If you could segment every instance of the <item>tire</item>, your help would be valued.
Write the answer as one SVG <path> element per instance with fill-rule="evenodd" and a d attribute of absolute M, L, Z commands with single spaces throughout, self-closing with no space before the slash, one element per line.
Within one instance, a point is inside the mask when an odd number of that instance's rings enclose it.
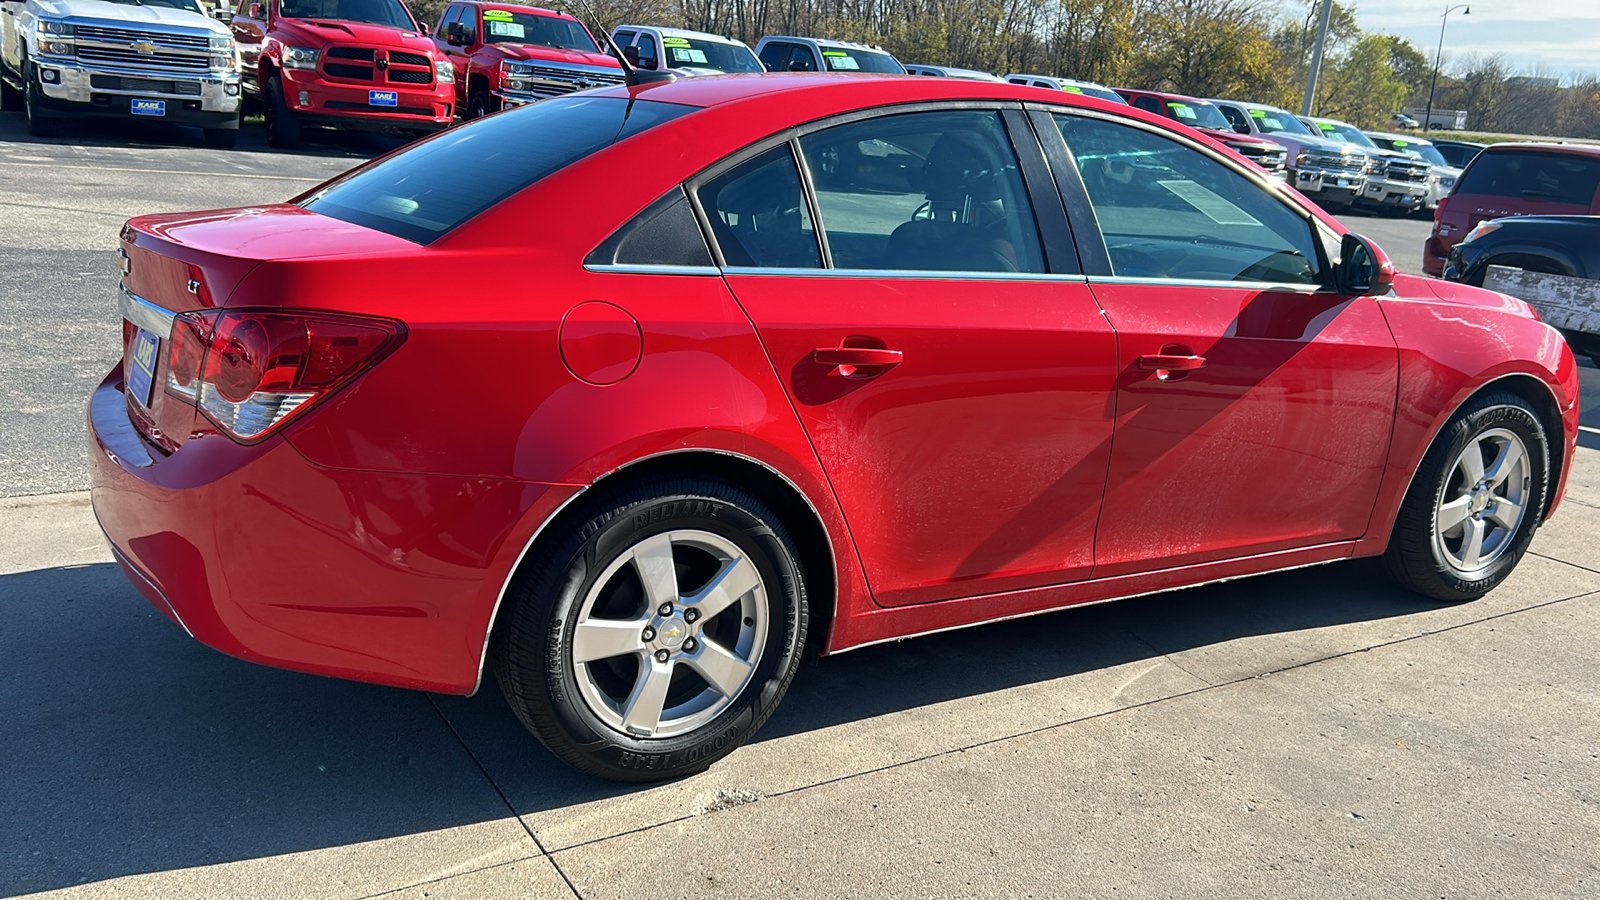
<path fill-rule="evenodd" d="M 486 90 L 481 89 L 474 91 L 469 99 L 466 119 L 476 119 L 500 110 L 501 106 L 500 100 Z"/>
<path fill-rule="evenodd" d="M 1402 587 L 1434 599 L 1456 603 L 1477 599 L 1501 583 L 1521 560 L 1543 515 L 1548 496 L 1549 444 L 1543 423 L 1525 399 L 1506 392 L 1492 392 L 1469 401 L 1441 431 L 1423 461 L 1403 502 L 1384 560 L 1389 575 Z M 1505 501 L 1510 501 L 1518 512 L 1510 513 Z"/>
<path fill-rule="evenodd" d="M 268 146 L 279 149 L 294 149 L 300 146 L 302 138 L 302 128 L 297 116 L 287 106 L 280 77 L 272 76 L 266 82 L 266 106 L 265 119 Z"/>
<path fill-rule="evenodd" d="M 23 92 L 13 87 L 0 76 L 0 111 L 10 112 L 23 110 L 24 106 Z"/>
<path fill-rule="evenodd" d="M 216 128 L 204 129 L 204 142 L 209 147 L 219 149 L 232 149 L 236 146 L 238 135 L 238 129 Z"/>
<path fill-rule="evenodd" d="M 41 90 L 36 69 L 25 78 L 24 102 L 24 111 L 27 117 L 29 133 L 35 137 L 53 137 L 60 134 L 61 130 L 59 121 L 41 114 L 38 105 Z M 25 58 L 23 64 L 25 73 L 30 67 Z"/>
<path fill-rule="evenodd" d="M 592 517 L 547 548 L 516 577 L 508 598 L 507 621 L 494 640 L 496 673 L 506 699 L 520 720 L 557 756 L 585 773 L 619 781 L 640 782 L 674 778 L 702 771 L 749 739 L 772 714 L 798 669 L 808 625 L 805 579 L 797 550 L 779 518 L 759 500 L 732 484 L 701 477 L 644 483 L 591 504 Z M 748 588 L 734 598 L 707 587 L 729 578 Z M 662 559 L 672 560 L 672 581 L 641 579 L 640 571 L 660 573 Z M 709 602 L 722 605 L 721 611 L 695 617 Z M 664 708 L 657 712 L 648 700 L 656 695 Z"/>

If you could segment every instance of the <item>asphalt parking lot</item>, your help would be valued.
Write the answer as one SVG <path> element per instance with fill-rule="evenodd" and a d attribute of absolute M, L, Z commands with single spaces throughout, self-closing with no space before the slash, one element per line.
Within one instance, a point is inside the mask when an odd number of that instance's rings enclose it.
<path fill-rule="evenodd" d="M 234 152 L 206 150 L 182 134 L 98 129 L 35 142 L 10 113 L 0 123 L 0 616 L 0 896 L 141 897 L 1100 897 L 1594 896 L 1600 889 L 1600 567 L 1600 431 L 1583 433 L 1569 496 L 1513 578 L 1479 603 L 1443 607 L 1395 590 L 1372 564 L 1347 562 L 859 650 L 805 666 L 781 709 L 754 742 L 701 776 L 659 786 L 616 786 L 572 773 L 521 728 L 493 688 L 471 698 L 443 697 L 282 672 L 233 660 L 193 642 L 143 601 L 116 570 L 86 503 L 82 411 L 89 390 L 117 358 L 114 245 L 120 222 L 137 213 L 276 202 L 393 145 L 369 139 L 315 145 L 299 154 L 267 153 L 255 128 Z M 1427 222 L 1354 216 L 1344 220 L 1385 247 L 1403 270 L 1418 271 Z M 1600 430 L 1600 370 L 1585 366 L 1583 424 Z"/>

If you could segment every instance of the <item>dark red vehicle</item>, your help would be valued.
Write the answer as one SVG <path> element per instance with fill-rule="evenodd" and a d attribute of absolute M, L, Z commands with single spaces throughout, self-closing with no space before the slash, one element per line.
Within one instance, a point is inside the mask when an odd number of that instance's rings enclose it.
<path fill-rule="evenodd" d="M 269 145 L 288 149 L 300 144 L 303 125 L 329 125 L 342 129 L 423 134 L 450 127 L 455 111 L 453 68 L 400 0 L 271 0 L 251 4 L 232 18 L 231 28 L 241 50 L 243 85 L 264 109 Z"/>
<path fill-rule="evenodd" d="M 1283 182 L 1289 182 L 1286 152 L 1283 145 L 1237 134 L 1220 111 L 1208 101 L 1183 95 L 1117 88 L 1116 92 L 1134 107 L 1182 123 L 1220 141 L 1263 168 Z"/>
<path fill-rule="evenodd" d="M 456 72 L 457 105 L 466 118 L 476 118 L 510 105 L 519 105 L 583 89 L 624 83 L 621 63 L 603 51 L 585 26 L 573 16 L 537 7 L 466 0 L 449 4 L 440 19 L 435 38 L 436 47 L 449 58 Z"/>
<path fill-rule="evenodd" d="M 1442 276 L 1451 249 L 1481 221 L 1511 216 L 1600 214 L 1600 146 L 1558 143 L 1504 143 L 1486 147 L 1468 164 L 1450 195 L 1441 199 L 1435 212 L 1433 232 L 1426 240 L 1423 252 L 1423 268 L 1428 275 Z"/>
<path fill-rule="evenodd" d="M 124 570 L 158 608 L 204 643 L 244 659 L 316 673 L 465 695 L 495 677 L 518 715 L 558 756 L 590 773 L 638 781 L 701 770 L 752 736 L 782 697 L 809 642 L 823 652 L 1275 570 L 1382 554 L 1401 585 L 1447 602 L 1480 597 L 1507 576 L 1563 493 L 1578 427 L 1573 354 L 1522 302 L 1469 286 L 1396 275 L 1381 251 L 1216 142 L 1124 105 L 994 82 L 809 74 L 711 77 L 562 96 L 465 124 L 374 161 L 282 205 L 134 218 L 122 232 L 125 359 L 90 400 L 94 508 Z"/>

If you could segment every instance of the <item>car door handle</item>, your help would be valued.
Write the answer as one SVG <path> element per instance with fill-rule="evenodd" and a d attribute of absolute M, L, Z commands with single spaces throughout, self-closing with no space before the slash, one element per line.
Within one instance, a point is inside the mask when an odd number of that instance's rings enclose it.
<path fill-rule="evenodd" d="M 818 348 L 813 351 L 813 360 L 817 363 L 829 366 L 870 367 L 888 367 L 900 364 L 903 360 L 903 351 L 868 347 L 837 347 L 833 348 Z"/>
<path fill-rule="evenodd" d="M 1138 364 L 1141 369 L 1155 371 L 1193 371 L 1203 368 L 1206 363 L 1205 357 L 1194 355 L 1149 354 L 1138 357 Z"/>

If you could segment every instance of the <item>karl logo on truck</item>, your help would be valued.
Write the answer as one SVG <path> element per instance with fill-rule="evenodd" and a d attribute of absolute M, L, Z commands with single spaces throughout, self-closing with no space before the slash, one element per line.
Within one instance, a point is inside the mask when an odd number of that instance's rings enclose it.
<path fill-rule="evenodd" d="M 398 104 L 398 92 L 391 90 L 371 90 L 369 93 L 369 105 L 374 106 L 396 107 Z"/>

